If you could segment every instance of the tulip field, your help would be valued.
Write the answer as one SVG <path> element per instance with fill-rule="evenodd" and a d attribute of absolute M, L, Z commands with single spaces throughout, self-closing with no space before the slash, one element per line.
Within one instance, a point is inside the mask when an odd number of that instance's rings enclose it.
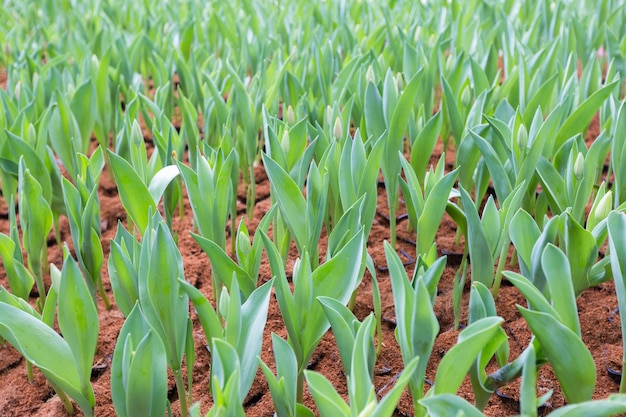
<path fill-rule="evenodd" d="M 4 0 L 0 12 L 0 416 L 198 417 L 599 416 L 626 415 L 625 343 L 626 279 L 626 3 L 622 0 L 424 0 L 420 1 L 170 0 Z"/>

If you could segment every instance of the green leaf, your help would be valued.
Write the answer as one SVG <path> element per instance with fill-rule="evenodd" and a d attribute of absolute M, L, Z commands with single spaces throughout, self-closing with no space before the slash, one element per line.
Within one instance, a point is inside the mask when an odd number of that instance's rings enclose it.
<path fill-rule="evenodd" d="M 445 77 L 441 77 L 441 84 L 443 92 L 443 98 L 442 103 L 447 113 L 451 131 L 458 148 L 461 142 L 461 138 L 465 127 L 464 122 L 459 111 L 456 99 L 448 82 Z"/>
<path fill-rule="evenodd" d="M 98 319 L 98 312 L 88 288 L 83 278 L 78 265 L 71 255 L 67 255 L 63 265 L 58 298 L 58 320 L 60 329 L 72 352 L 79 376 L 83 392 L 88 392 L 91 388 L 90 382 L 92 365 L 97 344 L 99 324 Z"/>
<path fill-rule="evenodd" d="M 520 261 L 520 267 L 523 274 L 530 275 L 531 267 L 531 255 L 535 244 L 539 239 L 541 232 L 535 221 L 530 214 L 521 208 L 512 218 L 509 229 L 510 238 L 514 245 Z"/>
<path fill-rule="evenodd" d="M 596 91 L 590 96 L 575 110 L 567 118 L 559 130 L 556 136 L 553 149 L 559 149 L 564 142 L 569 138 L 581 132 L 588 127 L 590 122 L 594 115 L 606 100 L 613 92 L 618 81 L 613 81 L 602 88 Z"/>
<path fill-rule="evenodd" d="M 30 362 L 41 370 L 45 377 L 73 398 L 86 414 L 92 414 L 95 401 L 93 391 L 89 385 L 89 391 L 83 394 L 81 387 L 81 382 L 72 351 L 66 341 L 61 338 L 54 330 L 35 317 L 13 306 L 0 302 L 0 336 L 6 340 Z M 33 337 L 34 333 L 38 337 Z"/>
<path fill-rule="evenodd" d="M 382 136 L 386 129 L 386 125 L 383 113 L 383 105 L 381 96 L 375 84 L 369 81 L 365 91 L 364 106 L 364 114 L 368 137 L 379 138 Z"/>
<path fill-rule="evenodd" d="M 596 241 L 592 233 L 583 227 L 568 213 L 565 222 L 565 249 L 571 270 L 571 279 L 573 283 L 575 294 L 578 296 L 591 285 L 588 276 L 592 266 L 598 258 L 598 248 L 596 245 Z"/>
<path fill-rule="evenodd" d="M 433 417 L 439 417 L 458 416 L 460 414 L 466 417 L 484 417 L 484 414 L 464 399 L 455 395 L 449 394 L 440 394 L 434 396 L 422 399 L 420 402 L 428 411 L 429 415 Z"/>
<path fill-rule="evenodd" d="M 112 171 L 115 177 L 120 199 L 130 218 L 137 227 L 142 235 L 144 234 L 149 222 L 148 212 L 151 207 L 153 213 L 157 211 L 157 207 L 149 190 L 131 165 L 124 159 L 113 152 L 109 151 L 109 157 Z"/>
<path fill-rule="evenodd" d="M 500 201 L 504 201 L 509 195 L 513 189 L 513 185 L 507 173 L 494 148 L 483 138 L 470 129 L 469 131 L 470 135 L 475 142 L 480 151 L 487 166 L 496 191 L 496 195 Z"/>
<path fill-rule="evenodd" d="M 568 402 L 575 403 L 590 400 L 593 394 L 596 380 L 596 369 L 592 355 L 579 337 L 556 318 L 543 312 L 529 310 L 518 306 L 519 311 L 527 322 L 532 332 L 536 336 L 558 379 Z"/>
<path fill-rule="evenodd" d="M 494 278 L 494 264 L 489 244 L 475 205 L 468 193 L 460 186 L 460 191 L 468 227 L 467 234 L 469 249 L 472 281 L 479 281 L 489 288 L 491 288 Z"/>
<path fill-rule="evenodd" d="M 244 294 L 246 299 L 249 297 L 256 287 L 257 277 L 251 277 L 246 270 L 245 270 L 229 257 L 227 253 L 219 245 L 212 241 L 199 235 L 192 233 L 193 237 L 210 259 L 213 273 L 217 275 L 223 284 L 230 288 L 233 275 L 237 279 L 239 287 Z"/>
<path fill-rule="evenodd" d="M 615 416 L 626 412 L 626 395 L 622 394 L 610 395 L 608 399 L 587 401 L 582 403 L 566 405 L 548 414 L 548 417 L 584 417 L 593 415 L 595 417 L 606 417 Z"/>
<path fill-rule="evenodd" d="M 544 250 L 541 259 L 542 266 L 550 288 L 550 294 L 552 294 L 552 304 L 554 308 L 559 314 L 561 323 L 567 327 L 581 338 L 581 331 L 578 316 L 578 312 L 570 268 L 567 256 L 557 247 L 552 244 L 549 244 Z"/>
<path fill-rule="evenodd" d="M 352 353 L 357 329 L 360 324 L 355 316 L 346 306 L 335 299 L 327 297 L 317 297 L 322 306 L 325 314 L 332 327 L 343 366 L 346 375 L 350 375 L 350 365 L 352 362 Z"/>
<path fill-rule="evenodd" d="M 179 174 L 179 168 L 175 165 L 169 165 L 160 169 L 152 178 L 148 187 L 148 189 L 156 205 L 158 203 L 166 189 L 170 184 L 173 180 L 177 178 Z"/>
<path fill-rule="evenodd" d="M 126 408 L 128 416 L 137 415 L 149 417 L 160 417 L 165 414 L 167 402 L 167 363 L 165 350 L 160 339 L 151 329 L 133 350 L 127 374 L 126 387 Z"/>
<path fill-rule="evenodd" d="M 500 317 L 486 317 L 471 324 L 460 333 L 457 344 L 450 349 L 443 358 L 437 370 L 434 391 L 435 394 L 454 394 L 459 388 L 466 375 L 483 349 L 493 338 L 500 329 L 500 325 L 504 320 Z"/>
<path fill-rule="evenodd" d="M 309 389 L 312 395 L 319 412 L 323 416 L 339 416 L 350 417 L 350 408 L 344 401 L 331 384 L 323 375 L 313 371 L 306 370 L 304 371 Z"/>
<path fill-rule="evenodd" d="M 284 169 L 269 157 L 263 154 L 263 163 L 265 168 L 273 190 L 276 195 L 276 199 L 279 209 L 298 245 L 299 253 L 308 241 L 308 230 L 305 221 L 302 221 L 302 216 L 307 213 L 307 203 L 301 191 L 294 181 Z"/>
<path fill-rule="evenodd" d="M 261 351 L 264 330 L 267 318 L 270 297 L 273 281 L 270 280 L 259 287 L 250 295 L 241 307 L 240 311 L 241 317 L 240 332 L 234 341 L 229 340 L 236 348 L 241 366 L 241 372 L 239 388 L 241 398 L 245 398 L 254 380 L 257 369 L 257 357 Z M 240 295 L 231 293 L 231 303 L 233 297 L 237 297 Z M 230 319 L 226 326 L 230 326 Z"/>
<path fill-rule="evenodd" d="M 140 278 L 138 287 L 139 299 L 145 318 L 162 340 L 165 346 L 170 367 L 175 371 L 180 369 L 185 349 L 187 322 L 189 316 L 188 297 L 180 288 L 179 279 L 184 279 L 184 274 L 182 258 L 178 248 L 160 215 L 156 213 L 152 218 L 152 223 L 145 233 L 142 244 L 138 274 Z"/>

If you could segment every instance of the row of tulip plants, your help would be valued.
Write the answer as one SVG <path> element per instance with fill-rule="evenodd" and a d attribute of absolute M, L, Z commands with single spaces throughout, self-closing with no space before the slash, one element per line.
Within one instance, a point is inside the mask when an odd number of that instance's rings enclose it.
<path fill-rule="evenodd" d="M 126 318 L 117 340 L 111 366 L 111 395 L 118 416 L 162 416 L 171 411 L 167 393 L 168 371 L 174 376 L 182 416 L 200 416 L 200 407 L 191 397 L 195 352 L 192 317 L 198 317 L 211 355 L 210 386 L 213 402 L 208 416 L 244 416 L 244 402 L 260 366 L 279 416 L 392 416 L 403 390 L 409 389 L 416 416 L 479 415 L 498 387 L 521 379 L 521 415 L 534 416 L 550 394 L 536 398 L 537 371 L 550 363 L 568 404 L 550 415 L 611 415 L 626 412 L 626 382 L 610 398 L 591 401 L 596 381 L 595 363 L 581 336 L 576 300 L 589 287 L 613 280 L 620 309 L 626 309 L 626 7 L 618 0 L 572 2 L 540 0 L 383 2 L 209 1 L 5 1 L 0 10 L 0 63 L 8 78 L 0 95 L 0 183 L 9 214 L 0 247 L 7 287 L 0 287 L 0 337 L 23 355 L 30 375 L 38 367 L 71 414 L 76 404 L 86 416 L 94 414 L 95 398 L 90 379 L 98 338 L 98 302 L 120 311 Z M 457 316 L 463 281 L 471 279 L 468 321 L 439 365 L 433 386 L 425 391 L 425 370 L 440 328 L 433 307 L 447 258 L 438 250 L 436 236 L 445 213 L 453 219 L 465 247 L 454 302 Z M 406 367 L 391 390 L 379 399 L 374 388 L 374 368 L 381 346 L 381 305 L 377 279 L 391 279 L 397 326 L 395 335 Z M 187 200 L 193 212 L 193 237 L 210 261 L 213 294 L 204 294 L 188 282 L 172 219 Z M 517 309 L 534 335 L 519 357 L 509 358 L 509 342 L 495 303 L 502 280 L 511 282 L 528 302 Z M 347 401 L 322 374 L 306 369 L 319 342 L 332 329 L 347 380 Z M 366 246 L 376 214 L 378 181 L 384 183 L 389 213 L 389 242 L 384 245 L 389 277 L 378 274 Z M 106 166 L 127 214 L 104 252 L 98 184 Z M 259 357 L 272 293 L 277 301 L 288 337 L 272 336 L 274 363 L 264 363 Z M 272 206 L 253 232 L 247 227 L 255 206 L 255 167 L 261 164 L 270 182 Z M 402 201 L 415 239 L 415 264 L 405 268 L 396 251 L 397 214 Z M 366 269 L 372 278 L 374 311 L 361 321 L 351 311 Z M 52 232 L 64 254 L 63 265 L 48 264 L 47 239 Z M 474 391 L 474 404 L 455 394 L 468 374 Z M 244 187 L 247 219 L 236 220 L 239 187 Z M 455 157 L 430 164 L 433 151 L 439 143 Z M 65 216 L 70 224 L 71 246 L 61 240 L 59 221 Z M 264 256 L 274 277 L 261 285 L 258 272 Z M 601 128 L 598 136 L 587 142 L 584 135 L 593 119 Z M 313 396 L 315 411 L 302 404 L 305 384 Z M 298 255 L 289 277 L 285 271 L 293 245 Z M 101 276 L 106 267 L 112 292 L 107 293 Z M 327 250 L 320 254 L 319 239 L 327 239 Z M 499 369 L 488 373 L 487 364 L 496 362 Z"/>

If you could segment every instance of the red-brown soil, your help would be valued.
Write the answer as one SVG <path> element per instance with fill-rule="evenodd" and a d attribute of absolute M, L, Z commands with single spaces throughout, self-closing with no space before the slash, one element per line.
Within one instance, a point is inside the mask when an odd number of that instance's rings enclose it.
<path fill-rule="evenodd" d="M 583 292 L 578 302 L 583 339 L 593 354 L 597 370 L 597 384 L 594 398 L 603 398 L 618 390 L 619 384 L 609 374 L 607 367 L 621 372 L 621 331 L 614 286 L 609 282 Z M 34 382 L 28 383 L 24 360 L 11 346 L 0 346 L 0 416 L 66 416 L 60 402 L 40 372 L 36 370 Z M 385 190 L 379 187 L 378 211 L 367 246 L 376 265 L 383 306 L 383 348 L 375 367 L 375 386 L 383 396 L 403 367 L 400 351 L 394 336 L 395 313 L 390 280 L 385 269 L 386 262 L 382 242 L 389 238 Z M 463 242 L 455 244 L 456 226 L 446 214 L 436 239 L 439 251 L 450 254 L 435 304 L 435 310 L 441 329 L 428 364 L 426 376 L 429 381 L 434 381 L 438 364 L 445 353 L 456 343 L 458 332 L 454 330 L 452 302 L 453 280 L 458 267 Z M 96 398 L 96 415 L 102 417 L 116 416 L 110 392 L 110 366 L 116 339 L 123 322 L 123 316 L 115 306 L 108 312 L 99 299 L 100 330 L 92 380 Z M 184 218 L 174 217 L 174 228 L 178 233 L 180 250 L 183 256 L 186 278 L 210 298 L 211 292 L 211 277 L 208 259 L 188 233 L 192 230 L 192 213 L 186 199 Z M 523 296 L 505 281 L 496 299 L 497 313 L 505 319 L 503 326 L 509 338 L 512 360 L 529 344 L 531 334 L 515 308 L 516 304 L 526 305 Z M 126 214 L 118 198 L 115 184 L 110 181 L 107 170 L 101 175 L 100 194 L 103 248 L 108 257 L 109 242 L 114 236 L 118 220 L 125 222 Z M 343 396 L 347 396 L 346 383 L 332 332 L 328 331 L 319 345 L 309 367 L 325 375 Z M 194 315 L 194 334 L 197 358 L 194 368 L 193 400 L 201 403 L 202 412 L 206 414 L 212 402 L 208 386 L 210 356 L 205 346 L 207 341 Z M 246 416 L 273 416 L 273 405 L 267 384 L 259 371 L 245 403 Z M 484 412 L 490 416 L 518 415 L 518 383 L 511 383 L 493 396 Z M 564 405 L 564 399 L 552 369 L 547 364 L 539 373 L 537 391 L 538 395 L 554 389 L 554 394 L 540 411 L 542 415 Z M 270 332 L 286 337 L 286 332 L 276 301 L 272 296 L 261 357 L 266 363 L 273 364 Z M 257 167 L 257 201 L 252 220 L 244 220 L 251 231 L 255 230 L 260 219 L 270 207 L 269 184 L 262 168 Z M 355 313 L 362 321 L 373 309 L 371 290 L 371 277 L 367 273 L 358 291 Z M 406 220 L 398 223 L 398 248 L 415 257 L 414 235 L 406 231 Z M 396 411 L 397 416 L 412 415 L 412 400 L 405 391 Z M 49 261 L 61 267 L 62 255 L 53 239 L 49 239 Z M 0 232 L 8 233 L 7 207 L 3 201 L 1 208 Z M 67 219 L 61 218 L 61 238 L 72 247 Z M 259 279 L 262 283 L 271 278 L 271 271 L 264 257 Z M 459 393 L 470 401 L 474 400 L 471 386 L 467 378 Z M 466 284 L 460 323 L 466 323 L 469 288 Z M 245 188 L 241 185 L 238 191 L 241 211 L 235 225 L 244 214 Z M 113 298 L 106 267 L 103 271 L 104 284 L 109 298 Z M 179 413 L 175 389 L 170 389 L 170 397 L 174 412 Z M 595 137 L 599 131 L 597 117 L 587 136 Z M 311 396 L 305 393 L 305 405 L 314 408 Z M 0 268 L 0 284 L 7 286 L 4 270 Z M 432 160 L 436 161 L 442 150 L 439 142 Z M 296 255 L 292 250 L 287 268 L 291 268 Z M 453 153 L 449 150 L 447 159 L 454 161 Z M 413 266 L 409 265 L 406 270 L 411 274 Z M 326 252 L 323 242 L 320 254 Z"/>

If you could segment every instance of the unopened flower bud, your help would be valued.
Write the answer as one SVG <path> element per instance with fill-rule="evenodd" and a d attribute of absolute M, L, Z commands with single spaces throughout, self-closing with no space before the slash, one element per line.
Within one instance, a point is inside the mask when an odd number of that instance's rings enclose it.
<path fill-rule="evenodd" d="M 448 55 L 446 59 L 445 66 L 447 75 L 450 71 L 451 73 L 454 67 L 454 63 L 452 55 Z"/>
<path fill-rule="evenodd" d="M 594 215 L 597 222 L 601 221 L 608 217 L 612 209 L 613 202 L 612 197 L 612 191 L 608 191 L 602 198 L 598 204 L 595 211 Z"/>
<path fill-rule="evenodd" d="M 21 88 L 21 81 L 18 81 L 16 84 L 14 91 L 14 95 L 17 100 L 19 100 Z"/>
<path fill-rule="evenodd" d="M 518 129 L 517 134 L 517 142 L 520 149 L 522 150 L 526 149 L 528 142 L 528 134 L 526 129 L 524 125 L 522 124 L 521 124 Z"/>
<path fill-rule="evenodd" d="M 471 93 L 469 87 L 466 86 L 463 91 L 461 95 L 461 103 L 464 108 L 466 108 L 470 105 L 471 101 Z"/>
<path fill-rule="evenodd" d="M 331 106 L 327 105 L 326 108 L 325 116 L 325 120 L 328 124 L 332 123 L 332 120 L 333 110 Z"/>
<path fill-rule="evenodd" d="M 429 46 L 433 46 L 436 40 L 436 35 L 433 33 L 431 33 L 428 40 L 428 44 Z"/>
<path fill-rule="evenodd" d="M 246 256 L 250 253 L 251 249 L 250 239 L 249 238 L 244 232 L 240 231 L 238 234 L 237 239 L 237 246 L 239 251 L 242 255 Z"/>
<path fill-rule="evenodd" d="M 366 71 L 366 75 L 365 76 L 366 80 L 368 83 L 370 82 L 375 84 L 375 75 L 374 70 L 372 65 L 369 65 Z"/>
<path fill-rule="evenodd" d="M 340 117 L 337 117 L 334 124 L 333 133 L 334 137 L 338 140 L 342 139 L 343 133 L 343 129 L 342 122 Z"/>
<path fill-rule="evenodd" d="M 583 178 L 584 172 L 584 157 L 582 153 L 583 152 L 579 152 L 574 164 L 574 174 L 577 179 L 577 180 L 581 180 Z"/>
<path fill-rule="evenodd" d="M 415 30 L 414 37 L 414 42 L 416 42 L 416 43 L 420 41 L 422 33 L 422 28 L 421 26 L 417 26 Z"/>
<path fill-rule="evenodd" d="M 399 71 L 396 75 L 395 80 L 396 86 L 398 90 L 399 91 L 403 90 L 405 85 L 403 76 L 402 75 Z"/>
<path fill-rule="evenodd" d="M 293 109 L 291 105 L 289 105 L 286 112 L 286 116 L 285 118 L 286 122 L 290 125 L 293 125 L 295 122 L 295 114 Z"/>
<path fill-rule="evenodd" d="M 286 129 L 283 133 L 280 144 L 284 154 L 288 154 L 290 147 L 290 142 L 289 131 Z"/>

